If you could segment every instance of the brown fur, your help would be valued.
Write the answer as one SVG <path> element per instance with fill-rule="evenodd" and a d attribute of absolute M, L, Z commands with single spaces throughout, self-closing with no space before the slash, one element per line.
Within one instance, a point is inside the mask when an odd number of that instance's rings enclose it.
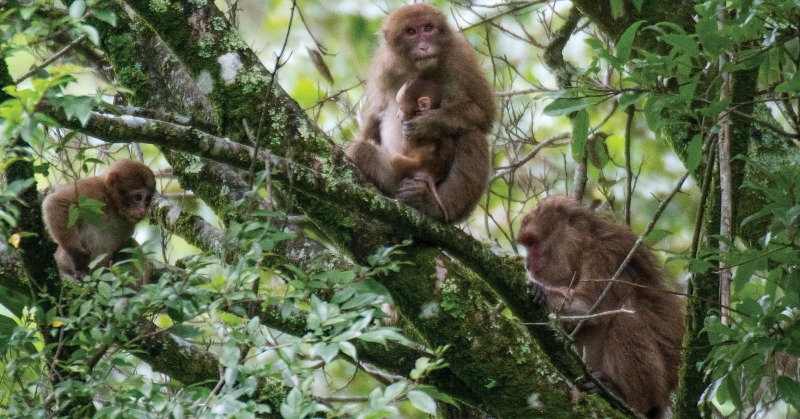
<path fill-rule="evenodd" d="M 408 178 L 413 176 L 427 174 L 428 187 L 436 202 L 444 214 L 443 221 L 447 222 L 450 217 L 447 210 L 436 189 L 436 185 L 447 177 L 455 154 L 455 143 L 452 137 L 424 137 L 416 139 L 405 138 L 404 145 L 402 152 L 393 154 L 391 158 L 392 169 L 398 179 Z M 439 109 L 441 102 L 441 86 L 429 80 L 417 79 L 403 85 L 396 95 L 396 100 L 399 107 L 397 115 L 401 121 L 406 121 L 431 109 Z"/>
<path fill-rule="evenodd" d="M 633 408 L 649 417 L 661 417 L 670 403 L 669 394 L 677 386 L 677 373 L 684 327 L 681 301 L 674 295 L 666 292 L 663 273 L 651 252 L 640 247 L 617 282 L 595 312 L 599 313 L 624 308 L 635 311 L 635 314 L 615 314 L 594 319 L 586 323 L 574 338 L 590 371 L 619 395 Z M 526 268 L 529 280 L 538 291 L 543 292 L 550 310 L 568 315 L 583 315 L 593 305 L 638 239 L 628 228 L 607 222 L 574 200 L 564 197 L 548 197 L 524 217 L 517 241 L 527 248 Z M 575 329 L 573 322 L 564 324 L 567 330 Z"/>
<path fill-rule="evenodd" d="M 384 194 L 392 196 L 432 217 L 441 220 L 457 221 L 466 218 L 475 206 L 486 188 L 490 164 L 485 134 L 490 130 L 495 116 L 495 107 L 491 87 L 483 75 L 472 48 L 463 36 L 451 29 L 441 11 L 429 5 L 415 4 L 402 7 L 387 17 L 383 25 L 384 41 L 375 54 L 367 84 L 367 106 L 363 115 L 361 137 L 347 149 L 347 154 L 362 171 Z M 412 176 L 403 176 L 392 170 L 391 155 L 403 153 L 407 137 L 411 141 L 423 138 L 452 138 L 454 142 L 454 155 L 444 180 L 438 182 L 435 189 L 442 202 L 442 209 L 428 186 L 430 176 L 423 172 L 417 172 Z M 423 112 L 402 123 L 394 117 L 398 108 L 395 96 L 404 83 L 421 78 L 430 80 L 442 87 L 441 107 Z"/>
<path fill-rule="evenodd" d="M 130 160 L 119 160 L 113 164 L 105 174 L 80 180 L 57 188 L 43 200 L 43 215 L 49 234 L 58 245 L 55 257 L 61 274 L 76 277 L 80 277 L 89 273 L 89 263 L 102 254 L 106 254 L 106 261 L 116 257 L 116 252 L 123 248 L 138 246 L 132 235 L 136 224 L 144 218 L 155 189 L 155 180 L 153 172 L 144 164 Z M 79 196 L 87 197 L 104 203 L 103 216 L 99 226 L 91 225 L 84 220 L 78 219 L 74 226 L 68 227 L 70 205 L 77 205 Z"/>

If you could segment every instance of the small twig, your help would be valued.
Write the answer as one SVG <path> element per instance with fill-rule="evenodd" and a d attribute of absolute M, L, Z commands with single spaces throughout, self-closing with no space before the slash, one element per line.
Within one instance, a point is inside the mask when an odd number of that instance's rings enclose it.
<path fill-rule="evenodd" d="M 706 166 L 704 171 L 699 202 L 693 234 L 690 257 L 695 259 L 699 250 L 700 240 L 705 212 L 706 203 L 708 199 L 711 184 L 712 184 L 713 169 L 715 165 L 716 147 L 714 147 L 714 135 L 709 132 L 705 145 L 705 162 Z"/>
<path fill-rule="evenodd" d="M 52 63 L 59 58 L 64 55 L 75 47 L 83 42 L 87 39 L 87 35 L 85 33 L 79 37 L 54 54 L 46 60 L 41 64 L 33 68 L 14 81 L 14 84 L 18 84 L 34 74 L 41 69 L 47 66 Z"/>
<path fill-rule="evenodd" d="M 626 175 L 626 190 L 624 208 L 624 219 L 625 223 L 629 228 L 631 225 L 631 216 L 632 188 L 633 176 L 631 162 L 631 141 L 633 126 L 633 121 L 635 109 L 635 105 L 629 105 L 626 110 L 627 118 L 626 117 L 624 152 Z"/>
<path fill-rule="evenodd" d="M 554 313 L 549 316 L 556 316 L 558 321 L 567 321 L 586 320 L 590 320 L 618 314 L 633 314 L 637 313 L 633 310 L 623 308 L 618 309 L 590 314 L 582 315 L 569 315 L 571 316 L 558 315 Z"/>
<path fill-rule="evenodd" d="M 538 143 L 530 153 L 517 161 L 507 166 L 498 168 L 491 177 L 491 181 L 495 180 L 515 171 L 532 159 L 544 148 L 550 146 L 556 141 L 568 139 L 571 137 L 571 133 L 563 133 L 548 138 Z"/>

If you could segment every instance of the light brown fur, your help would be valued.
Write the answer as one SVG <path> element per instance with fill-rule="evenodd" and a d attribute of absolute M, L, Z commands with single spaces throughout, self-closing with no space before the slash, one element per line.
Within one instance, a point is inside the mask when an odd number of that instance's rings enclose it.
<path fill-rule="evenodd" d="M 113 164 L 105 174 L 80 180 L 57 188 L 43 200 L 43 217 L 49 233 L 58 246 L 55 256 L 61 275 L 80 277 L 89 273 L 89 263 L 102 254 L 106 254 L 105 265 L 110 260 L 118 258 L 116 254 L 120 249 L 138 246 L 132 235 L 136 224 L 144 218 L 155 189 L 155 179 L 152 171 L 144 164 L 130 160 L 119 160 Z M 70 206 L 77 205 L 79 196 L 90 198 L 104 203 L 103 216 L 99 226 L 92 225 L 80 218 L 72 227 L 68 226 Z"/>
<path fill-rule="evenodd" d="M 472 48 L 462 35 L 452 30 L 441 11 L 429 5 L 415 4 L 402 7 L 387 17 L 383 25 L 384 41 L 375 54 L 367 84 L 367 106 L 363 115 L 360 139 L 347 148 L 347 154 L 361 170 L 382 192 L 439 220 L 458 221 L 466 218 L 475 206 L 486 188 L 490 164 L 485 134 L 490 130 L 495 116 L 495 107 L 491 87 L 483 75 Z M 407 139 L 411 141 L 422 138 L 453 138 L 455 151 L 447 175 L 435 188 L 444 207 L 440 207 L 429 187 L 430 175 L 418 171 L 412 176 L 403 176 L 392 169 L 391 156 L 403 153 Z M 395 116 L 398 109 L 396 94 L 404 83 L 421 78 L 431 80 L 441 86 L 442 94 L 441 106 L 421 113 L 406 121 L 399 121 Z"/>
<path fill-rule="evenodd" d="M 669 394 L 677 386 L 677 375 L 684 327 L 682 305 L 677 296 L 666 292 L 663 273 L 651 252 L 644 248 L 639 248 L 625 270 L 595 312 L 599 313 L 621 309 L 633 310 L 636 314 L 617 314 L 600 317 L 587 322 L 574 338 L 589 370 L 632 407 L 648 417 L 662 417 L 670 403 Z M 550 311 L 568 315 L 583 315 L 594 304 L 638 239 L 628 228 L 607 222 L 574 200 L 563 197 L 548 197 L 524 217 L 517 241 L 527 248 L 526 268 L 535 292 L 543 292 Z M 563 324 L 568 331 L 575 329 L 575 321 Z"/>
<path fill-rule="evenodd" d="M 443 221 L 447 222 L 450 217 L 445 206 L 436 189 L 437 184 L 446 179 L 455 155 L 455 143 L 452 137 L 424 137 L 416 139 L 406 138 L 402 152 L 393 154 L 391 158 L 392 169 L 398 179 L 427 175 L 428 187 L 436 202 L 444 214 Z M 398 119 L 405 121 L 430 110 L 439 108 L 441 101 L 441 86 L 429 80 L 417 79 L 410 82 L 405 83 L 398 92 L 396 98 L 399 108 L 397 114 Z"/>

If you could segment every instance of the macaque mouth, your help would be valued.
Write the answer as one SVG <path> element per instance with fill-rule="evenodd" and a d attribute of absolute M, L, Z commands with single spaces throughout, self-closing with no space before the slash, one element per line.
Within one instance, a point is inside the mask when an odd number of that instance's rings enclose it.
<path fill-rule="evenodd" d="M 422 56 L 417 58 L 416 61 L 420 61 L 433 60 L 437 59 L 439 57 L 437 55 L 433 54 L 434 55 Z"/>

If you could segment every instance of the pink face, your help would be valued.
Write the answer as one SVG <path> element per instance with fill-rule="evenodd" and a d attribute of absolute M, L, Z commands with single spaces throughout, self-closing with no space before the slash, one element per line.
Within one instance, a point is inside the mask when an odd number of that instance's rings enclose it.
<path fill-rule="evenodd" d="M 525 261 L 525 267 L 528 272 L 533 275 L 541 271 L 542 267 L 541 259 L 539 251 L 540 251 L 540 241 L 539 237 L 531 227 L 524 227 L 518 238 L 518 243 L 525 247 L 527 254 Z"/>
<path fill-rule="evenodd" d="M 402 43 L 407 47 L 410 58 L 416 62 L 418 69 L 422 69 L 434 66 L 438 63 L 438 58 L 440 51 L 438 40 L 440 33 L 439 29 L 431 22 L 423 21 L 405 27 L 402 34 Z"/>
<path fill-rule="evenodd" d="M 153 196 L 152 190 L 151 190 L 145 188 L 126 192 L 122 198 L 123 206 L 125 214 L 130 221 L 137 223 L 145 218 L 148 208 Z"/>

